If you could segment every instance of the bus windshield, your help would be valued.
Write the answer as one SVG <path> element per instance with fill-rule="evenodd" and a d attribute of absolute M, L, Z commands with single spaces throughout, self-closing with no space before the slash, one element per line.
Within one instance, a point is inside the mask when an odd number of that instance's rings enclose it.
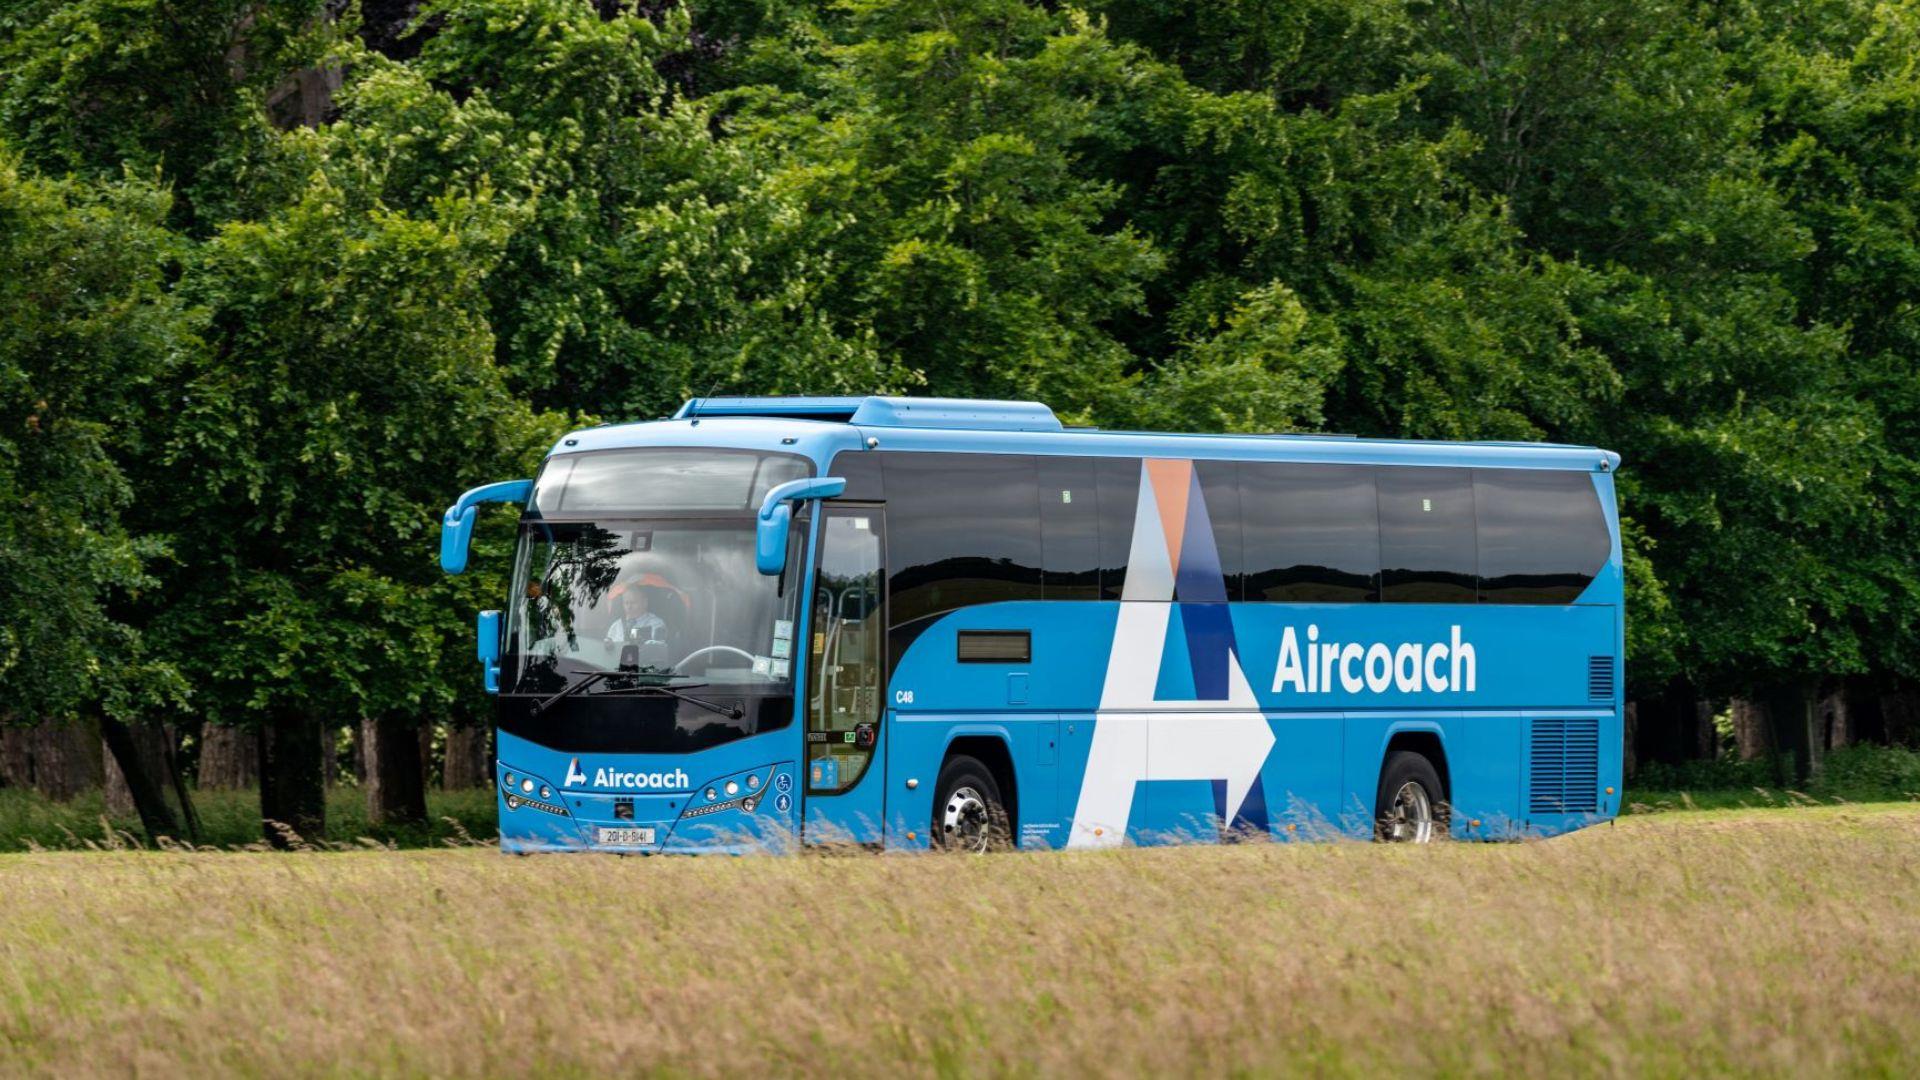
<path fill-rule="evenodd" d="M 554 692 L 582 673 L 624 671 L 653 677 L 677 677 L 752 693 L 776 693 L 791 688 L 796 589 L 756 570 L 752 519 L 617 518 L 586 522 L 528 521 L 522 528 L 514 572 L 514 604 L 509 615 L 507 673 L 521 693 Z"/>

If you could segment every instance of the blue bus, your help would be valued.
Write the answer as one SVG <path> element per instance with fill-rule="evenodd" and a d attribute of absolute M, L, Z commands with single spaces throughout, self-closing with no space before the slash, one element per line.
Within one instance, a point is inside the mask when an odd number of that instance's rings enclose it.
<path fill-rule="evenodd" d="M 1560 833 L 1617 814 L 1622 766 L 1623 581 L 1611 451 L 1575 446 L 1382 440 L 1320 435 L 1217 436 L 1068 429 L 1041 403 L 879 397 L 695 398 L 670 419 L 577 430 L 558 441 L 536 477 L 469 490 L 444 516 L 442 567 L 461 573 L 478 507 L 496 501 L 522 507 L 507 607 L 478 615 L 478 655 L 497 704 L 496 781 L 504 849 L 730 853 L 831 843 L 907 849 L 1081 848 L 1253 836 L 1490 839 Z"/>

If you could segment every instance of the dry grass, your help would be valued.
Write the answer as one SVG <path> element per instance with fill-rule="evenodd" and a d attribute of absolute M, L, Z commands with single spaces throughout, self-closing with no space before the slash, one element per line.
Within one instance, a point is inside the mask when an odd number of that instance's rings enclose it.
<path fill-rule="evenodd" d="M 0 1072 L 34 1074 L 578 1074 L 590 1072 L 837 1074 L 1371 1074 L 1391 1068 L 1458 1074 L 1913 1074 L 1920 1057 L 1920 808 L 1898 807 L 1654 816 L 1545 843 L 1404 850 L 1354 844 L 1269 845 L 965 858 L 890 856 L 690 860 L 502 856 L 487 850 L 302 854 L 55 853 L 0 856 Z"/>

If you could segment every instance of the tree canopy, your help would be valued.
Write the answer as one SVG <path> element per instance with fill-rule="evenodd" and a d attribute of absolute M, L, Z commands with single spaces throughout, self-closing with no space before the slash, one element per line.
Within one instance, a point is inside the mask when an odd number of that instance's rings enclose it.
<path fill-rule="evenodd" d="M 338 4 L 309 0 L 21 0 L 0 11 L 0 566 L 19 599 L 0 615 L 0 691 L 16 716 L 179 709 L 233 723 L 274 723 L 287 709 L 345 719 L 450 708 L 473 694 L 455 615 L 500 586 L 500 559 L 476 581 L 444 582 L 432 568 L 434 515 L 463 484 L 525 472 L 561 428 L 595 419 L 646 418 L 699 394 L 885 392 L 1040 398 L 1071 420 L 1151 428 L 1573 441 L 1618 450 L 1629 585 L 1629 682 L 1635 693 L 1739 694 L 1867 677 L 1910 687 L 1920 676 L 1920 370 L 1920 5 L 1853 0 L 1650 5 L 1609 0 L 1090 0 L 1080 7 L 1009 0 L 447 0 Z"/>

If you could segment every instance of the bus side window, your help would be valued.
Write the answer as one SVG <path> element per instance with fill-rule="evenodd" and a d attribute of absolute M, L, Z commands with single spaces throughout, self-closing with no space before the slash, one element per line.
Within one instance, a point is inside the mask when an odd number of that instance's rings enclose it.
<path fill-rule="evenodd" d="M 1587 473 L 1556 470 L 1475 469 L 1474 480 L 1479 559 L 1479 595 L 1483 603 L 1571 604 L 1594 578 L 1611 554 L 1611 540 L 1593 480 Z"/>
<path fill-rule="evenodd" d="M 1197 460 L 1194 464 L 1221 572 L 1223 595 L 1185 595 L 1176 590 L 1176 599 L 1190 601 L 1224 600 L 1235 601 L 1243 599 L 1244 565 L 1243 557 L 1242 496 L 1239 475 L 1245 464 L 1231 461 Z"/>
<path fill-rule="evenodd" d="M 1099 458 L 1094 461 L 1098 500 L 1099 599 L 1120 600 L 1129 562 L 1141 480 L 1142 462 L 1141 458 Z"/>
<path fill-rule="evenodd" d="M 1374 466 L 1268 462 L 1245 462 L 1240 467 L 1245 544 L 1246 600 L 1257 601 L 1344 603 L 1377 601 L 1380 560 L 1379 508 Z"/>
<path fill-rule="evenodd" d="M 1478 574 L 1471 469 L 1444 467 L 1384 466 L 1378 476 L 1383 601 L 1415 603 L 1474 603 L 1477 599 Z"/>
<path fill-rule="evenodd" d="M 1075 457 L 1042 457 L 1037 459 L 1042 547 L 1043 596 L 1049 600 L 1077 600 L 1098 599 L 1100 591 L 1099 523 L 1093 459 Z"/>

